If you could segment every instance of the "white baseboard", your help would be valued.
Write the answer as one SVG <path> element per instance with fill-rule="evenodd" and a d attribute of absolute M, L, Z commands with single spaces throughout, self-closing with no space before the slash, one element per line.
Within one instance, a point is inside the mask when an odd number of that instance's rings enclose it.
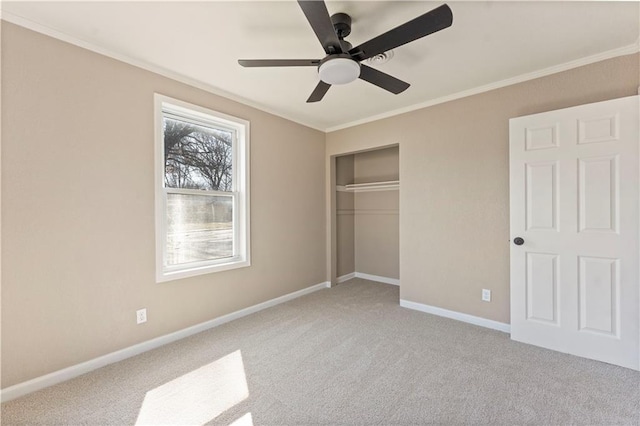
<path fill-rule="evenodd" d="M 400 280 L 398 279 L 385 277 L 357 272 L 355 272 L 355 277 L 388 284 L 399 286 L 400 284 Z"/>
<path fill-rule="evenodd" d="M 131 357 L 226 323 L 265 309 L 294 299 L 319 290 L 331 287 L 328 281 L 293 292 L 244 309 L 171 333 L 134 345 L 76 365 L 24 382 L 11 386 L 0 391 L 0 401 L 5 402 L 44 388 L 60 383 L 105 366 Z"/>
<path fill-rule="evenodd" d="M 374 275 L 364 273 L 356 272 L 343 275 L 336 278 L 336 282 L 339 284 L 354 278 L 360 278 L 383 283 L 399 286 L 401 281 L 398 279 L 391 278 Z"/>
<path fill-rule="evenodd" d="M 337 277 L 336 282 L 339 284 L 354 278 L 356 277 L 356 273 L 355 272 L 347 274 Z"/>
<path fill-rule="evenodd" d="M 456 320 L 484 327 L 507 333 L 510 333 L 510 325 L 508 324 L 458 312 L 423 304 L 400 299 L 400 306 L 411 309 L 431 314 Z"/>

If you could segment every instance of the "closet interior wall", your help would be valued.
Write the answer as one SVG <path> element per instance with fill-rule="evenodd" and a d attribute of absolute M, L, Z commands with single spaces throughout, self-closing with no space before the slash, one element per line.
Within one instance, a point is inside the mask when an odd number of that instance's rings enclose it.
<path fill-rule="evenodd" d="M 337 247 L 337 277 L 341 277 L 355 272 L 355 205 L 353 192 L 336 191 L 336 225 Z M 336 158 L 336 186 L 342 186 L 350 184 L 354 182 L 354 155 L 344 155 Z"/>
<path fill-rule="evenodd" d="M 358 273 L 399 280 L 399 191 L 397 186 L 390 188 L 380 188 L 358 191 L 344 190 L 344 185 L 389 182 L 397 182 L 399 178 L 399 148 L 395 147 L 380 149 L 336 157 L 337 257 L 337 276 L 341 277 L 353 273 Z"/>

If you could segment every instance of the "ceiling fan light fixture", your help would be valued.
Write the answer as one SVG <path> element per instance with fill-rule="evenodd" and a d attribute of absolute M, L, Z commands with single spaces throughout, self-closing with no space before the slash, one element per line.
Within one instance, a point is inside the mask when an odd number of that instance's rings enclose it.
<path fill-rule="evenodd" d="M 328 84 L 335 85 L 346 84 L 356 80 L 360 74 L 360 64 L 355 60 L 345 57 L 340 57 L 336 58 L 332 58 L 322 63 L 321 64 L 318 69 L 320 80 Z"/>

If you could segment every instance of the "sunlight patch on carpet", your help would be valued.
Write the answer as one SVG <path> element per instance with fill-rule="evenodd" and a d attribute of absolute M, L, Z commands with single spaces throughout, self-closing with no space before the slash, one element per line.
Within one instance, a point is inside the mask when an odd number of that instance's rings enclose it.
<path fill-rule="evenodd" d="M 230 426 L 253 426 L 253 421 L 252 416 L 250 412 L 249 412 L 244 415 L 229 425 Z"/>
<path fill-rule="evenodd" d="M 226 356 L 164 384 L 147 392 L 137 418 L 136 425 L 173 425 L 180 424 L 201 425 L 214 419 L 226 411 L 247 398 L 249 394 L 241 352 L 238 350 Z M 252 424 L 251 414 L 247 413 L 250 417 L 246 419 L 246 415 L 237 420 L 242 420 L 241 425 Z"/>

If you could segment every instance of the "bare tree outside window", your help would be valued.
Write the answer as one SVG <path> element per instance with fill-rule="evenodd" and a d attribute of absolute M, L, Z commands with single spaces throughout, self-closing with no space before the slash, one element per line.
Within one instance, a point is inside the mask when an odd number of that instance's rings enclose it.
<path fill-rule="evenodd" d="M 227 192 L 232 190 L 232 170 L 233 136 L 231 132 L 220 129 L 207 128 L 165 117 L 164 122 L 165 178 L 165 186 L 172 188 L 197 189 Z"/>

